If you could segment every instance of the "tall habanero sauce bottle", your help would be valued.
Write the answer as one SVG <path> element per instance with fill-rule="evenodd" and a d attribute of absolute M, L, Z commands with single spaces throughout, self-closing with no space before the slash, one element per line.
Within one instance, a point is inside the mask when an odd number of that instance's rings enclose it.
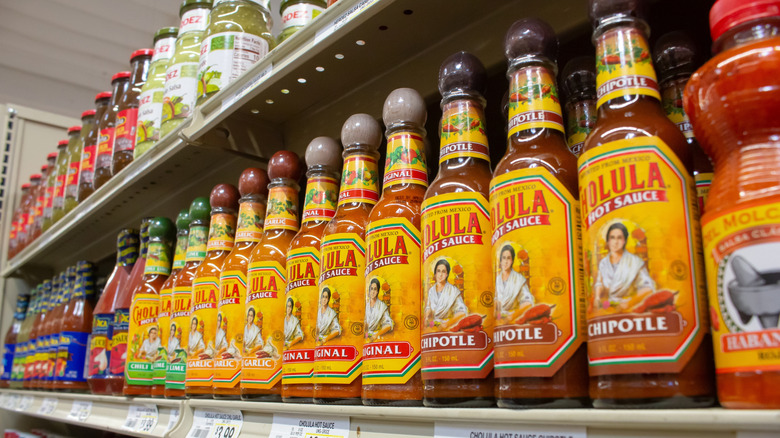
<path fill-rule="evenodd" d="M 710 12 L 710 27 L 716 55 L 692 76 L 686 87 L 684 108 L 691 119 L 696 137 L 714 162 L 714 177 L 704 215 L 702 219 L 706 265 L 719 400 L 727 408 L 780 408 L 780 357 L 776 344 L 755 345 L 754 339 L 776 339 L 779 333 L 780 297 L 780 264 L 778 236 L 780 232 L 780 148 L 777 112 L 780 102 L 777 74 L 780 61 L 780 4 L 777 0 L 729 1 L 718 0 Z"/>
<path fill-rule="evenodd" d="M 495 354 L 496 393 L 499 407 L 581 407 L 589 404 L 584 304 L 584 288 L 582 282 L 582 256 L 576 158 L 566 144 L 555 76 L 558 41 L 548 23 L 534 19 L 523 19 L 513 24 L 506 36 L 505 53 L 509 63 L 508 76 L 510 83 L 508 116 L 509 144 L 507 152 L 496 167 L 489 192 L 492 224 L 493 271 L 495 278 Z"/>
<path fill-rule="evenodd" d="M 284 344 L 284 328 L 286 301 L 285 293 L 287 280 L 286 258 L 289 245 L 299 230 L 298 205 L 298 183 L 302 170 L 302 163 L 295 153 L 287 151 L 278 151 L 271 158 L 268 165 L 268 175 L 271 179 L 262 239 L 251 252 L 247 272 L 247 286 L 245 308 L 246 318 L 243 335 L 242 370 L 240 387 L 242 400 L 281 401 L 282 355 Z"/>
<path fill-rule="evenodd" d="M 320 298 L 318 283 L 320 272 L 320 250 L 322 235 L 328 223 L 335 214 L 339 187 L 338 172 L 341 165 L 341 146 L 334 140 L 328 137 L 317 137 L 311 141 L 306 150 L 305 160 L 308 167 L 302 226 L 291 242 L 287 254 L 286 270 L 287 276 L 284 322 L 284 339 L 282 385 L 282 398 L 284 402 L 310 403 L 314 394 L 314 358 L 318 305 Z M 268 315 L 277 319 L 280 315 Z"/>
<path fill-rule="evenodd" d="M 421 288 L 420 267 L 422 260 L 422 237 L 420 232 L 421 206 L 428 183 L 428 172 L 425 154 L 425 124 L 427 116 L 424 101 L 418 92 L 409 88 L 400 88 L 391 92 L 384 102 L 383 119 L 386 126 L 387 150 L 383 181 L 383 193 L 370 213 L 366 235 L 367 253 L 365 276 L 366 302 L 364 330 L 365 335 L 363 352 L 362 399 L 364 405 L 391 406 L 422 406 L 421 349 Z"/>
<path fill-rule="evenodd" d="M 424 405 L 429 406 L 491 406 L 494 395 L 493 369 L 494 285 L 492 277 L 483 274 L 491 271 L 490 218 L 488 196 L 491 173 L 485 123 L 483 94 L 486 82 L 486 73 L 480 61 L 471 54 L 460 52 L 449 57 L 442 63 L 439 73 L 439 90 L 442 95 L 441 141 L 438 174 L 426 192 L 422 208 L 423 251 L 422 274 L 423 297 L 422 374 L 424 385 Z"/>
<path fill-rule="evenodd" d="M 586 286 L 590 393 L 596 407 L 681 407 L 710 406 L 714 401 L 711 349 L 702 266 L 700 231 L 690 149 L 679 129 L 664 115 L 647 42 L 648 26 L 642 18 L 641 0 L 590 0 L 590 16 L 595 26 L 598 122 L 588 138 L 578 164 L 583 236 L 584 274 Z"/>

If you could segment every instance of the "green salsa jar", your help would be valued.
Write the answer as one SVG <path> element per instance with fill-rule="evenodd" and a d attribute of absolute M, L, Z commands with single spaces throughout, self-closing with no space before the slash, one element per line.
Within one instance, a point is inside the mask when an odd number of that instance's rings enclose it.
<path fill-rule="evenodd" d="M 78 183 L 79 168 L 81 160 L 81 154 L 83 146 L 83 142 L 81 134 L 83 127 L 78 126 L 74 126 L 68 129 L 68 133 L 69 139 L 67 149 L 67 162 L 68 166 L 65 183 L 64 198 L 61 211 L 58 211 L 55 207 L 54 215 L 56 220 L 65 215 L 77 205 Z"/>
<path fill-rule="evenodd" d="M 64 201 L 65 185 L 69 165 L 68 156 L 68 147 L 71 140 L 62 140 L 58 143 L 57 150 L 57 158 L 55 166 L 54 192 L 52 198 L 52 206 L 48 218 L 44 212 L 43 232 L 48 229 L 64 215 Z"/>
<path fill-rule="evenodd" d="M 262 0 L 217 0 L 209 16 L 209 23 L 201 49 L 198 76 L 198 104 L 202 103 L 234 81 L 242 74 L 266 55 L 275 45 L 275 41 L 270 31 L 272 24 L 269 11 Z"/>
<path fill-rule="evenodd" d="M 167 68 L 174 51 L 175 43 L 178 33 L 178 27 L 167 27 L 158 30 L 154 37 L 154 51 L 147 80 L 142 87 L 139 97 L 139 105 L 136 134 L 136 146 L 134 152 L 134 158 L 136 159 L 154 145 L 160 138 L 160 132 L 163 102 Z"/>
<path fill-rule="evenodd" d="M 282 25 L 282 30 L 278 37 L 279 43 L 284 41 L 296 32 L 310 23 L 321 13 L 326 9 L 327 5 L 324 0 L 283 0 L 280 6 L 280 10 Z"/>
<path fill-rule="evenodd" d="M 173 56 L 168 63 L 163 99 L 162 113 L 161 136 L 165 136 L 176 128 L 192 114 L 197 100 L 197 77 L 201 46 L 207 25 L 212 3 L 211 0 L 185 0 L 180 9 L 180 25 Z"/>

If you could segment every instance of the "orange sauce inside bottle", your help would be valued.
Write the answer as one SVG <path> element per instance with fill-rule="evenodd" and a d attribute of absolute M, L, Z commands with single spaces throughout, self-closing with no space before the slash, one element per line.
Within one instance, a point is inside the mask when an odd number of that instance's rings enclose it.
<path fill-rule="evenodd" d="M 70 392 L 84 392 L 89 390 L 89 386 L 86 380 L 83 363 L 88 356 L 88 347 L 85 341 L 91 332 L 92 316 L 92 304 L 87 298 L 94 286 L 94 281 L 92 275 L 92 264 L 88 262 L 80 262 L 74 271 L 78 278 L 71 285 L 70 298 L 63 310 L 60 325 L 60 329 L 63 334 L 59 344 L 55 371 L 57 379 L 52 389 Z M 62 343 L 63 338 L 66 331 L 69 338 L 76 337 L 76 342 L 71 341 L 70 346 Z M 64 373 L 68 378 L 63 377 Z M 75 376 L 70 375 L 75 372 Z"/>

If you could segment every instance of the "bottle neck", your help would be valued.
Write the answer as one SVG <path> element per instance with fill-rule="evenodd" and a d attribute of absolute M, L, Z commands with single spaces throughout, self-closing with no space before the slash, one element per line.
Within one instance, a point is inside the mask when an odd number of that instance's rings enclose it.
<path fill-rule="evenodd" d="M 353 145 L 345 149 L 343 156 L 344 160 L 341 182 L 337 207 L 366 205 L 371 206 L 375 205 L 379 199 L 378 178 L 378 154 L 369 147 L 360 145 Z"/>
<path fill-rule="evenodd" d="M 185 262 L 194 262 L 199 263 L 205 259 L 206 255 L 209 226 L 208 222 L 202 221 L 193 221 L 190 226 L 188 240 L 188 244 Z"/>
<path fill-rule="evenodd" d="M 425 141 L 426 131 L 419 126 L 405 123 L 399 123 L 389 126 L 386 131 L 387 149 L 383 182 L 383 193 L 401 190 L 410 186 L 417 186 L 424 189 L 428 187 L 428 169 L 425 152 Z"/>
<path fill-rule="evenodd" d="M 683 73 L 666 79 L 661 82 L 661 105 L 668 119 L 675 123 L 680 130 L 688 140 L 693 139 L 694 137 L 692 125 L 683 107 L 683 95 L 685 87 L 692 73 Z"/>
<path fill-rule="evenodd" d="M 27 311 L 30 300 L 30 295 L 26 294 L 20 294 L 17 299 L 16 308 L 15 307 L 14 318 L 15 320 L 19 321 L 23 320 Z"/>
<path fill-rule="evenodd" d="M 295 181 L 285 178 L 278 178 L 271 181 L 268 186 L 269 191 L 268 200 L 264 225 L 264 233 L 284 231 L 285 230 L 297 232 L 299 228 L 298 213 L 298 198 L 299 186 Z"/>
<path fill-rule="evenodd" d="M 126 91 L 129 84 L 130 80 L 129 78 L 121 78 L 113 82 L 112 95 L 107 112 L 116 111 L 119 103 Z"/>
<path fill-rule="evenodd" d="M 263 230 L 263 224 L 266 213 L 266 200 L 265 196 L 259 195 L 247 195 L 239 200 L 240 204 L 235 239 L 235 244 L 252 244 L 261 241 Z"/>
<path fill-rule="evenodd" d="M 208 241 L 207 246 L 207 252 L 220 251 L 231 251 L 234 245 L 236 230 L 236 213 L 233 209 L 218 208 L 214 208 L 211 215 Z"/>
<path fill-rule="evenodd" d="M 339 182 L 333 169 L 325 166 L 313 166 L 307 173 L 307 185 L 305 194 L 304 207 L 302 218 L 302 225 L 311 227 L 327 222 L 335 215 L 336 207 L 339 191 Z"/>
<path fill-rule="evenodd" d="M 170 251 L 169 244 L 161 238 L 155 237 L 149 241 L 149 247 L 143 274 L 146 277 L 160 275 L 166 276 L 170 275 L 171 269 Z"/>
<path fill-rule="evenodd" d="M 142 55 L 134 59 L 131 63 L 131 81 L 130 86 L 134 92 L 139 93 L 141 88 L 147 79 L 151 57 Z"/>
<path fill-rule="evenodd" d="M 187 252 L 189 232 L 189 228 L 183 229 L 177 231 L 177 238 L 176 245 L 172 267 L 173 270 L 177 270 L 184 267 Z"/>
<path fill-rule="evenodd" d="M 508 137 L 525 137 L 530 135 L 536 138 L 554 133 L 564 134 L 563 119 L 559 96 L 559 92 L 555 79 L 555 64 L 545 58 L 529 56 L 523 59 L 512 62 L 508 74 L 510 85 L 508 100 Z M 512 142 L 509 142 L 511 148 Z"/>
<path fill-rule="evenodd" d="M 474 93 L 470 95 L 460 94 L 455 97 L 445 97 L 442 101 L 442 112 L 439 163 L 439 174 L 445 174 L 451 171 L 462 171 L 464 166 L 490 166 L 489 148 L 486 133 L 483 98 L 478 94 Z"/>
<path fill-rule="evenodd" d="M 721 35 L 713 44 L 713 53 L 717 53 L 764 40 L 774 38 L 780 36 L 780 17 L 767 17 L 745 23 L 728 30 Z"/>

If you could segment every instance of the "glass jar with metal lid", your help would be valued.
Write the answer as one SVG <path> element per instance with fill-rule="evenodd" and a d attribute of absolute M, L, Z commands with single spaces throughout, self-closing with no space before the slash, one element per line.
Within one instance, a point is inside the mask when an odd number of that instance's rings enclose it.
<path fill-rule="evenodd" d="M 296 32 L 312 22 L 315 17 L 316 17 L 326 9 L 327 5 L 324 0 L 283 0 L 280 6 L 280 10 L 282 25 L 282 30 L 278 37 L 279 44 L 284 41 Z"/>

